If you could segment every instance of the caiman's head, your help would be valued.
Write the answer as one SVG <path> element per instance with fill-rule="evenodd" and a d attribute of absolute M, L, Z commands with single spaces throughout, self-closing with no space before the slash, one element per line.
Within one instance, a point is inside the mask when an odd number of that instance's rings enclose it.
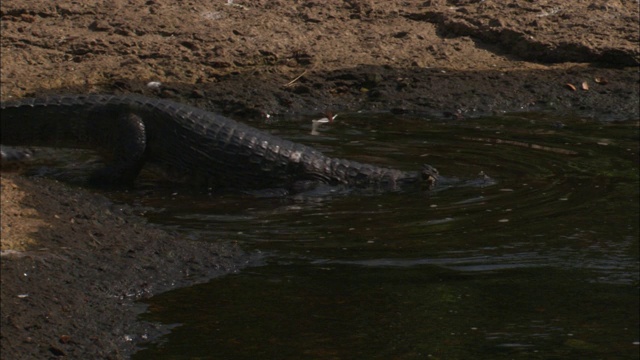
<path fill-rule="evenodd" d="M 439 173 L 437 169 L 427 164 L 423 164 L 421 171 L 421 185 L 427 189 L 432 189 L 436 184 L 439 177 Z"/>

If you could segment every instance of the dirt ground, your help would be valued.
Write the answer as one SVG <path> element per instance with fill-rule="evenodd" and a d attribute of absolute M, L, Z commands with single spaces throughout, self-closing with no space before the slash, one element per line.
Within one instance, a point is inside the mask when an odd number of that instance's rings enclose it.
<path fill-rule="evenodd" d="M 139 93 L 178 100 L 235 117 L 365 111 L 425 115 L 459 120 L 484 114 L 537 110 L 572 113 L 607 120 L 637 120 L 640 116 L 638 66 L 640 62 L 638 1 L 632 0 L 542 0 L 538 1 L 456 0 L 307 0 L 197 0 L 31 1 L 5 0 L 0 3 L 1 33 L 1 66 L 0 93 L 2 100 L 43 94 L 78 92 Z M 182 239 L 145 223 L 132 207 L 114 204 L 99 195 L 52 181 L 2 173 L 2 266 L 1 358 L 128 358 L 135 348 L 135 343 L 162 332 L 152 324 L 136 323 L 133 300 L 239 269 L 249 261 L 247 255 L 231 244 L 213 245 Z"/>

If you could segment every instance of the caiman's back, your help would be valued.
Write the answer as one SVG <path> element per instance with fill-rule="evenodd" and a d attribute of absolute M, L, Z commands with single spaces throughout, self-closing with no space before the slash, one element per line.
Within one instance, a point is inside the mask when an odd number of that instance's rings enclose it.
<path fill-rule="evenodd" d="M 94 181 L 108 183 L 128 183 L 133 181 L 146 161 L 154 163 L 173 179 L 195 182 L 199 185 L 250 188 L 288 186 L 299 180 L 317 180 L 329 183 L 362 186 L 377 185 L 385 187 L 394 187 L 425 180 L 432 186 L 438 173 L 432 167 L 424 167 L 422 173 L 401 171 L 327 157 L 315 149 L 288 141 L 222 116 L 171 101 L 134 95 L 69 95 L 34 99 L 24 99 L 2 103 L 2 145 L 66 147 L 98 149 L 110 159 L 109 166 L 93 176 Z"/>

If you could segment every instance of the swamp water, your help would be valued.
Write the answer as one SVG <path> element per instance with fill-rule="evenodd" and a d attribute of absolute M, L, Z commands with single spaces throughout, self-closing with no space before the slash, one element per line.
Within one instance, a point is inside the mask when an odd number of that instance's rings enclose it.
<path fill-rule="evenodd" d="M 188 195 L 165 193 L 132 201 L 153 208 L 149 219 L 203 241 L 236 241 L 248 252 L 262 254 L 263 264 L 196 286 L 175 290 L 146 300 L 148 311 L 140 318 L 169 325 L 172 331 L 134 354 L 134 359 L 568 359 L 638 359 L 639 323 L 639 227 L 638 122 L 606 122 L 533 113 L 468 120 L 433 121 L 387 117 L 340 116 L 335 124 L 321 129 L 321 136 L 311 136 L 299 122 L 274 123 L 269 129 L 289 139 L 317 147 L 328 155 L 406 169 L 418 169 L 421 163 L 433 164 L 445 178 L 433 192 L 374 193 L 325 188 L 288 196 L 257 194 Z"/>

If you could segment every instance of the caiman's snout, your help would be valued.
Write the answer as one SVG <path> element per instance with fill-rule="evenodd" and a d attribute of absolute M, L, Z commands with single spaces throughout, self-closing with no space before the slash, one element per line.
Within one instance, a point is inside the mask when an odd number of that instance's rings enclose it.
<path fill-rule="evenodd" d="M 427 164 L 423 164 L 421 172 L 421 176 L 422 182 L 427 189 L 431 189 L 436 185 L 439 175 L 439 173 L 437 169 L 432 166 Z"/>

